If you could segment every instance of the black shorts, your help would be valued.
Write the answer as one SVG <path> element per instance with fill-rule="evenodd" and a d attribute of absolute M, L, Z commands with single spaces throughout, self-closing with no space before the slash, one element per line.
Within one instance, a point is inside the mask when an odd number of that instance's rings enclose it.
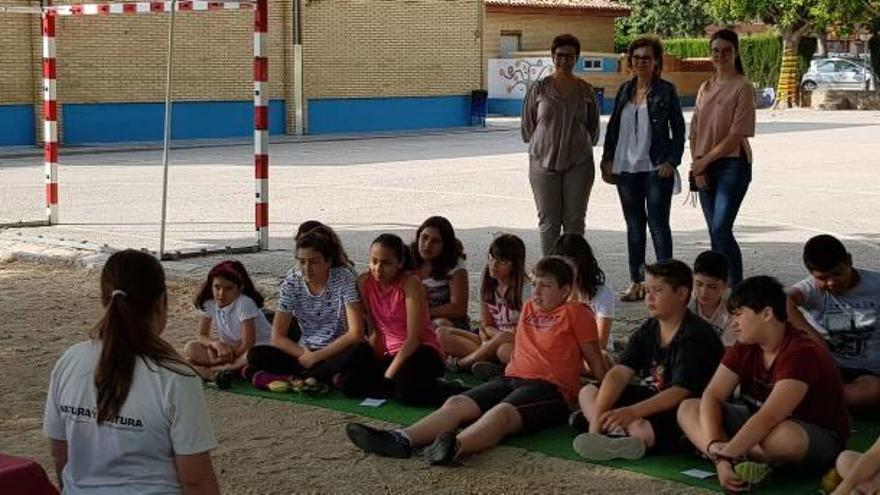
<path fill-rule="evenodd" d="M 841 374 L 844 384 L 849 384 L 853 382 L 858 378 L 862 376 L 869 376 L 877 378 L 878 374 L 872 371 L 863 369 L 841 367 L 840 370 Z"/>
<path fill-rule="evenodd" d="M 570 410 L 568 405 L 556 386 L 544 380 L 503 377 L 497 377 L 461 394 L 475 401 L 483 414 L 501 402 L 509 403 L 516 408 L 522 419 L 524 432 L 533 432 L 562 424 L 566 421 Z"/>
<path fill-rule="evenodd" d="M 792 421 L 804 429 L 808 437 L 807 453 L 797 466 L 809 469 L 815 469 L 819 472 L 823 472 L 833 466 L 840 451 L 839 440 L 837 433 L 814 424 L 789 417 L 788 421 Z M 745 424 L 753 414 L 746 405 L 725 403 L 722 410 L 723 418 L 723 426 L 726 434 L 732 438 Z"/>
<path fill-rule="evenodd" d="M 676 450 L 680 444 L 683 433 L 678 424 L 676 416 L 677 407 L 673 409 L 657 413 L 644 418 L 652 427 L 655 438 L 655 444 L 652 450 L 661 451 L 669 451 Z M 628 385 L 614 405 L 615 408 L 629 406 L 649 399 L 658 393 L 652 388 L 641 385 Z"/>

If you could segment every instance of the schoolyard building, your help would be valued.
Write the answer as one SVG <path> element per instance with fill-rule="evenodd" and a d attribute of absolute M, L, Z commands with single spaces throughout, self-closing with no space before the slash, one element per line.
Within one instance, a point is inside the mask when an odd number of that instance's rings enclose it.
<path fill-rule="evenodd" d="M 566 32 L 580 37 L 586 55 L 613 52 L 613 18 L 628 14 L 628 8 L 610 0 L 273 0 L 269 1 L 268 57 L 269 61 L 269 125 L 271 134 L 314 134 L 368 132 L 465 126 L 471 124 L 471 92 L 490 87 L 491 61 L 532 51 L 547 51 L 553 36 Z M 57 24 L 57 88 L 59 137 L 64 144 L 162 140 L 168 14 L 148 12 L 140 15 L 105 15 L 59 16 Z M 243 137 L 253 133 L 253 17 L 250 11 L 221 9 L 208 12 L 180 12 L 176 17 L 173 86 L 175 139 Z M 0 145 L 30 145 L 42 141 L 42 43 L 40 15 L 0 13 L 0 136 Z M 615 71 L 619 62 L 611 56 L 586 57 L 587 70 Z M 44 0 L 44 4 L 129 3 L 133 0 Z M 4 0 L 3 6 L 38 6 L 40 1 Z"/>

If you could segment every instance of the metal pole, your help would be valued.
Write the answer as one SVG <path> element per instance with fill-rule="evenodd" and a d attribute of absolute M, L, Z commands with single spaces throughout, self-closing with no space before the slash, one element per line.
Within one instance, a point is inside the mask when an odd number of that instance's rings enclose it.
<path fill-rule="evenodd" d="M 171 11 L 169 16 L 168 37 L 166 60 L 166 84 L 165 107 L 164 132 L 163 165 L 163 186 L 161 214 L 160 241 L 158 254 L 160 260 L 164 258 L 165 248 L 165 239 L 167 210 L 168 180 L 171 134 L 172 96 L 173 53 L 174 25 L 177 0 L 171 0 Z"/>

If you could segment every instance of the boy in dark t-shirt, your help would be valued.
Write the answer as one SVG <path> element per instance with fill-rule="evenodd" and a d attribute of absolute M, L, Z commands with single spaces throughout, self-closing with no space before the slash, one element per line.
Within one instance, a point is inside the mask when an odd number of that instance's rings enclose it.
<path fill-rule="evenodd" d="M 849 431 L 849 421 L 843 395 L 843 384 L 831 354 L 823 345 L 787 322 L 786 296 L 780 283 L 770 276 L 748 278 L 733 290 L 727 305 L 739 328 L 738 342 L 727 351 L 719 367 L 701 398 L 684 401 L 678 412 L 679 423 L 691 442 L 714 461 L 722 488 L 729 491 L 742 491 L 748 482 L 757 482 L 762 476 L 752 476 L 767 469 L 753 462 L 774 465 L 798 465 L 819 473 L 833 465 L 835 458 L 845 444 Z M 741 388 L 742 406 L 726 402 L 738 384 Z M 745 458 L 760 469 L 745 470 L 734 467 Z"/>
<path fill-rule="evenodd" d="M 636 459 L 642 457 L 647 449 L 669 450 L 677 445 L 681 435 L 675 419 L 675 411 L 682 400 L 700 394 L 714 372 L 723 353 L 723 346 L 712 326 L 686 309 L 691 296 L 692 276 L 690 268 L 678 260 L 666 260 L 646 267 L 646 305 L 651 317 L 631 337 L 619 364 L 610 370 L 599 388 L 592 384 L 582 388 L 578 398 L 582 410 L 572 415 L 571 424 L 576 430 L 585 431 L 574 440 L 574 449 L 589 460 L 606 460 L 616 458 Z M 640 384 L 630 384 L 634 377 L 639 380 Z"/>

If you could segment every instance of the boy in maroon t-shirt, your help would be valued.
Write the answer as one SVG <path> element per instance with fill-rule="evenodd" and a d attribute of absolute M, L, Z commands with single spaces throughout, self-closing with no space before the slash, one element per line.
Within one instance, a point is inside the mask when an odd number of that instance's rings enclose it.
<path fill-rule="evenodd" d="M 829 351 L 819 343 L 787 322 L 786 297 L 782 285 L 770 276 L 759 276 L 747 279 L 734 289 L 728 301 L 728 308 L 739 327 L 738 342 L 726 352 L 721 364 L 700 399 L 691 399 L 683 402 L 678 411 L 678 422 L 690 441 L 716 463 L 720 484 L 727 491 L 747 490 L 747 481 L 757 481 L 762 476 L 744 476 L 745 470 L 735 468 L 734 464 L 744 459 L 772 465 L 796 465 L 814 469 L 818 474 L 831 467 L 845 444 L 849 433 L 849 421 L 844 400 L 841 376 Z M 737 385 L 741 386 L 743 406 L 727 402 Z"/>

